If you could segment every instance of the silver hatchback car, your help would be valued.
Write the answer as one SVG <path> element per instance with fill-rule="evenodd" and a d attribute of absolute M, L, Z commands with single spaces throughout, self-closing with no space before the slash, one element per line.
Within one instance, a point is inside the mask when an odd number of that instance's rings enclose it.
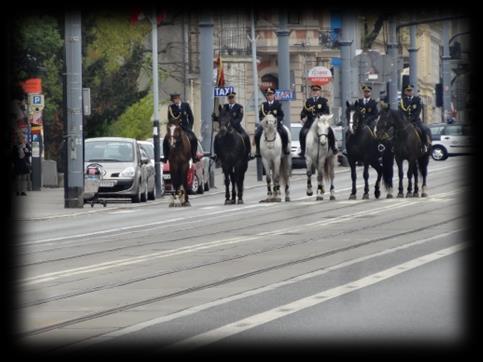
<path fill-rule="evenodd" d="M 135 203 L 148 200 L 148 177 L 147 165 L 150 162 L 144 153 L 141 153 L 140 147 L 135 139 L 119 137 L 101 137 L 85 139 L 85 145 L 84 166 L 94 163 L 100 164 L 102 168 L 102 180 L 98 192 L 99 197 L 129 198 Z"/>

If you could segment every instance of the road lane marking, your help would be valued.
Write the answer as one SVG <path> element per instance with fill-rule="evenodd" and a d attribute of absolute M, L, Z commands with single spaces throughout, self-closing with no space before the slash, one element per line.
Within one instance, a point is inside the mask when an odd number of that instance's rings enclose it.
<path fill-rule="evenodd" d="M 179 318 L 186 317 L 211 308 L 277 289 L 278 288 L 290 285 L 319 276 L 362 262 L 378 257 L 423 244 L 428 242 L 434 240 L 449 236 L 464 230 L 463 227 L 458 229 L 443 233 L 380 251 L 376 253 L 348 260 L 341 263 L 284 280 L 261 287 L 253 289 L 192 307 L 160 317 L 149 320 L 126 327 L 67 346 L 66 349 L 76 348 L 80 348 L 108 341 L 125 335 L 134 333 L 153 326 L 171 321 Z M 328 297 L 324 294 L 316 296 L 319 299 L 324 299 Z M 382 279 L 381 275 L 376 274 L 372 277 L 376 279 Z M 439 255 L 445 255 L 442 251 L 438 251 Z"/>
<path fill-rule="evenodd" d="M 258 233 L 252 236 L 244 236 L 201 243 L 196 244 L 133 257 L 121 259 L 80 267 L 42 274 L 37 276 L 21 279 L 20 283 L 27 285 L 32 285 L 56 280 L 62 278 L 125 266 L 150 261 L 161 258 L 179 255 L 201 250 L 207 249 L 261 239 L 266 236 L 274 236 L 289 232 L 297 232 L 307 230 L 307 228 L 315 226 L 317 227 L 324 226 L 351 220 L 363 215 L 373 215 L 393 209 L 397 209 L 415 204 L 418 201 L 405 201 L 400 203 L 392 204 L 369 210 L 365 210 L 336 217 L 336 218 L 304 224 L 297 227 L 292 226 L 282 229 Z"/>
<path fill-rule="evenodd" d="M 457 252 L 468 246 L 465 242 L 439 251 L 416 258 L 404 263 L 384 270 L 365 277 L 328 290 L 323 291 L 318 293 L 272 309 L 234 322 L 223 326 L 188 338 L 168 346 L 166 349 L 181 349 L 186 350 L 198 348 L 221 340 L 228 337 L 262 325 L 325 302 L 338 297 L 372 285 L 395 276 Z"/>

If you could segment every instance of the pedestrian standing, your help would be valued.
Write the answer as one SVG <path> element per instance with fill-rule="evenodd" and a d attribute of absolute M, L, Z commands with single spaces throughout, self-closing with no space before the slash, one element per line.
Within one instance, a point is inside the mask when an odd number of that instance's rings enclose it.
<path fill-rule="evenodd" d="M 30 173 L 31 167 L 30 159 L 31 155 L 31 151 L 30 147 L 26 141 L 24 136 L 22 132 L 19 132 L 17 136 L 17 141 L 13 147 L 13 156 L 14 168 L 16 179 L 16 195 L 26 196 L 27 184 Z"/>

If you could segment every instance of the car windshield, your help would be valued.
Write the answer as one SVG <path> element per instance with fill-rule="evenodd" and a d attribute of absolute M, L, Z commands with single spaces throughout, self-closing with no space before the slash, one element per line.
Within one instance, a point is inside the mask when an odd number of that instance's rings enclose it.
<path fill-rule="evenodd" d="M 133 144 L 129 142 L 111 141 L 95 141 L 91 142 L 85 142 L 85 162 L 100 162 L 102 161 L 107 162 L 130 162 L 134 161 L 134 151 Z"/>
<path fill-rule="evenodd" d="M 152 145 L 144 144 L 140 144 L 141 148 L 145 151 L 149 159 L 154 159 L 154 147 Z"/>

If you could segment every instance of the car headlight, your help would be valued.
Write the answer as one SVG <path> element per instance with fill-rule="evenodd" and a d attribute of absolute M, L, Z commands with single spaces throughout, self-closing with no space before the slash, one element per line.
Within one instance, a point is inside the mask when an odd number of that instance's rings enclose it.
<path fill-rule="evenodd" d="M 122 177 L 134 177 L 135 175 L 135 168 L 133 167 L 129 167 L 125 169 L 120 173 L 121 178 Z"/>

